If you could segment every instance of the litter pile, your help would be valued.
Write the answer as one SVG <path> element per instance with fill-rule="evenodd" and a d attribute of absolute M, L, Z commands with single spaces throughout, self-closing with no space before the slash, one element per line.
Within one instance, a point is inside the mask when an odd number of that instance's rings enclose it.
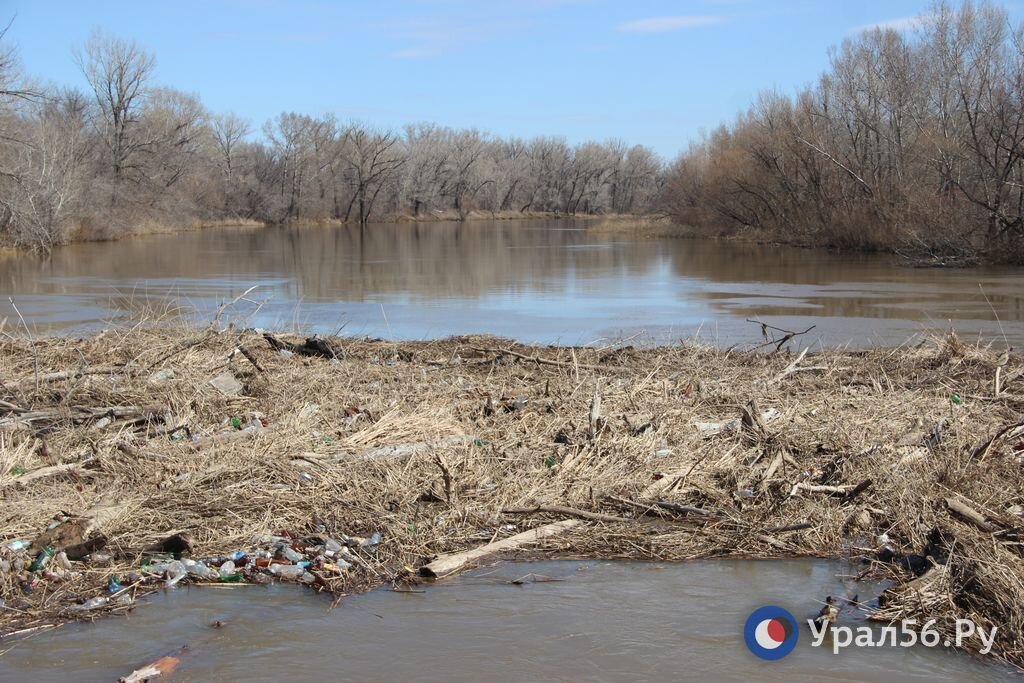
<path fill-rule="evenodd" d="M 952 635 L 957 617 L 999 629 L 993 653 L 1024 665 L 1024 432 L 1022 360 L 948 337 L 912 348 L 791 354 L 783 351 L 740 352 L 696 345 L 655 348 L 529 348 L 484 336 L 410 343 L 332 338 L 299 338 L 230 329 L 183 330 L 137 326 L 85 338 L 0 339 L 0 599 L 0 627 L 5 635 L 131 609 L 144 593 L 180 583 L 298 582 L 336 597 L 388 584 L 397 590 L 508 555 L 675 560 L 703 558 L 842 557 L 863 563 L 862 577 L 891 579 L 892 587 L 868 605 L 873 619 L 938 618 L 937 629 Z"/>
<path fill-rule="evenodd" d="M 225 555 L 191 559 L 191 543 L 187 534 L 174 534 L 141 555 L 139 568 L 122 574 L 112 572 L 107 579 L 107 595 L 99 595 L 67 606 L 67 613 L 82 613 L 104 608 L 127 608 L 135 605 L 132 590 L 141 587 L 171 588 L 183 581 L 193 584 L 212 583 L 268 583 L 274 580 L 296 582 L 332 592 L 332 581 L 364 561 L 358 554 L 379 544 L 382 536 L 376 532 L 369 538 L 342 536 L 340 540 L 321 534 L 297 535 L 287 532 L 287 536 L 269 535 L 261 539 L 261 546 L 251 551 L 237 550 Z M 64 524 L 74 527 L 77 521 L 61 514 L 48 525 L 46 533 L 34 542 L 24 539 L 7 542 L 0 551 L 0 573 L 20 581 L 20 589 L 28 595 L 39 589 L 81 578 L 82 574 L 73 558 L 84 562 L 83 570 L 108 567 L 113 564 L 113 556 L 104 550 L 106 538 L 98 534 L 85 544 L 76 544 L 57 551 L 62 545 L 57 539 Z"/>

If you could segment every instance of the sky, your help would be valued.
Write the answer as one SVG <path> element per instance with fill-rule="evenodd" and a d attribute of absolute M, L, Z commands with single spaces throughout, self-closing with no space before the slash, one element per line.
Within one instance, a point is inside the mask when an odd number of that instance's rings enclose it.
<path fill-rule="evenodd" d="M 233 111 L 253 121 L 255 129 L 283 110 L 318 115 L 332 111 L 340 118 L 391 128 L 421 120 L 515 136 L 564 135 L 571 142 L 617 138 L 632 144 L 646 144 L 669 160 L 700 136 L 749 105 L 759 91 L 773 88 L 790 94 L 828 67 L 828 49 L 866 27 L 881 25 L 903 29 L 929 8 L 930 0 L 367 0 L 350 1 L 280 0 L 130 1 L 0 0 L 0 19 L 14 18 L 8 37 L 18 49 L 25 71 L 43 82 L 86 87 L 72 54 L 94 28 L 137 42 L 157 56 L 157 82 L 198 94 L 213 112 Z M 1010 15 L 1020 21 L 1024 10 L 1013 4 Z"/>

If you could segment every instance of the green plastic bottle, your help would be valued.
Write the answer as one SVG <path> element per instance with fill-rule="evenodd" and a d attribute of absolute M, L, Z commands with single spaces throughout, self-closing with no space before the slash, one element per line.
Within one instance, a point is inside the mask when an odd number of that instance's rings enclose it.
<path fill-rule="evenodd" d="M 32 563 L 29 568 L 29 571 L 34 572 L 39 571 L 44 568 L 55 555 L 55 549 L 51 546 L 46 546 L 41 550 Z"/>

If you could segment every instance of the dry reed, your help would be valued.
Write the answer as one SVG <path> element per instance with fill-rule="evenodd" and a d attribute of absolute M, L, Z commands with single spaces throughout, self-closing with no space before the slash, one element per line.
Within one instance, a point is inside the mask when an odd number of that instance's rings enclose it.
<path fill-rule="evenodd" d="M 440 554 L 464 550 L 579 513 L 600 513 L 530 550 L 551 557 L 686 559 L 717 557 L 841 556 L 864 561 L 864 576 L 890 576 L 895 583 L 873 618 L 938 617 L 948 630 L 957 616 L 1000 627 L 995 652 L 1008 661 L 1024 665 L 1024 561 L 1021 540 L 1024 383 L 1019 356 L 1003 367 L 1002 393 L 992 396 L 993 351 L 961 344 L 954 336 L 914 348 L 825 352 L 794 362 L 794 355 L 730 351 L 692 344 L 665 348 L 530 348 L 479 336 L 410 344 L 333 338 L 337 359 L 281 353 L 253 331 L 135 328 L 86 337 L 0 340 L 0 517 L 4 539 L 36 539 L 55 515 L 88 518 L 106 535 L 113 565 L 72 562 L 77 577 L 43 579 L 26 595 L 24 571 L 0 575 L 1 623 L 4 633 L 93 616 L 70 607 L 103 592 L 109 578 L 138 569 L 143 551 L 174 532 L 190 535 L 194 558 L 261 546 L 268 534 L 383 535 L 380 545 L 359 550 L 354 568 L 317 584 L 339 596 L 381 585 L 416 582 L 419 568 Z M 228 370 L 244 387 L 238 395 L 221 394 L 208 380 Z"/>

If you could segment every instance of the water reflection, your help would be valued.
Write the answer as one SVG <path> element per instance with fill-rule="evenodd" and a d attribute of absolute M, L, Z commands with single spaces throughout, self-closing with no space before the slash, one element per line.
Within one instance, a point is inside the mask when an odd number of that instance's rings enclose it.
<path fill-rule="evenodd" d="M 39 329 L 58 330 L 93 326 L 105 320 L 125 318 L 144 306 L 164 307 L 169 300 L 207 314 L 219 303 L 259 284 L 255 297 L 268 300 L 248 324 L 301 327 L 408 339 L 485 332 L 537 342 L 586 343 L 602 338 L 637 334 L 654 341 L 673 341 L 701 329 L 702 336 L 725 343 L 754 340 L 759 330 L 743 320 L 755 316 L 792 329 L 817 324 L 816 339 L 825 343 L 900 343 L 925 327 L 957 327 L 964 335 L 1024 341 L 1024 275 L 1012 269 L 928 270 L 906 268 L 887 256 L 827 252 L 708 240 L 627 240 L 588 232 L 584 223 L 552 220 L 370 225 L 366 228 L 231 228 L 65 247 L 44 259 L 23 255 L 0 257 L 0 288 Z M 4 295 L 0 316 L 15 315 Z"/>

